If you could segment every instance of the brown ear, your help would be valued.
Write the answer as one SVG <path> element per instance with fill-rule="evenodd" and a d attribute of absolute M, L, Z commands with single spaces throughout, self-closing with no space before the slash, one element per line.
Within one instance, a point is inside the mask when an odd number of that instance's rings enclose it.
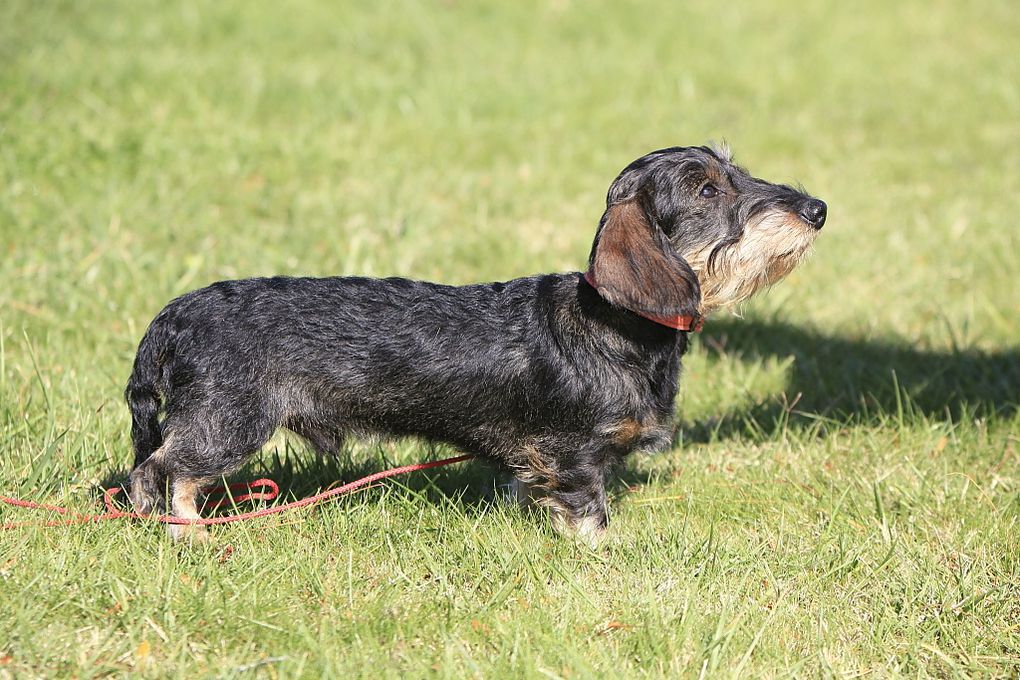
<path fill-rule="evenodd" d="M 671 246 L 663 233 L 650 222 L 643 208 L 635 198 L 615 204 L 606 210 L 591 256 L 590 267 L 597 290 L 611 304 L 639 313 L 663 316 L 696 314 L 700 303 L 700 288 L 697 277 L 689 265 Z"/>

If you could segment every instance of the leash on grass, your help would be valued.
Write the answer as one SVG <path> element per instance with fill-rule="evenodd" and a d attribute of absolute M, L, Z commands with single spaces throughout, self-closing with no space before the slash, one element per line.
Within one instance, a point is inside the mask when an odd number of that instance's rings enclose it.
<path fill-rule="evenodd" d="M 345 494 L 375 481 L 408 473 L 450 465 L 476 458 L 472 453 L 434 461 L 401 466 L 371 474 L 354 481 L 302 499 L 253 511 L 220 517 L 187 519 L 166 515 L 156 515 L 120 510 L 113 498 L 123 490 L 120 486 L 104 489 L 103 500 L 107 512 L 95 514 L 81 514 L 64 507 L 28 501 L 0 495 L 0 502 L 20 508 L 46 511 L 58 514 L 65 518 L 40 522 L 13 522 L 0 525 L 0 529 L 6 530 L 29 526 L 49 527 L 82 524 L 121 519 L 139 519 L 167 524 L 190 525 L 221 525 L 276 514 L 321 503 L 331 498 Z M 236 483 L 204 490 L 206 494 L 223 493 L 223 497 L 205 504 L 205 508 L 217 508 L 226 504 L 247 501 L 271 501 L 279 496 L 279 487 L 272 479 L 262 478 L 250 482 Z M 235 497 L 227 493 L 234 491 L 246 492 Z"/>

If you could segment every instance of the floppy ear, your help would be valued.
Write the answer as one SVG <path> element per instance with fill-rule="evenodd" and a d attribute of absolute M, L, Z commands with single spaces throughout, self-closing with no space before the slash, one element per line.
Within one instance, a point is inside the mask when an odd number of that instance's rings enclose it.
<path fill-rule="evenodd" d="M 701 296 L 699 283 L 696 275 L 686 261 L 672 248 L 663 232 L 652 224 L 646 211 L 637 199 L 629 199 L 609 207 L 604 215 L 591 255 L 589 269 L 598 292 L 612 304 L 639 313 L 663 316 L 697 314 Z"/>

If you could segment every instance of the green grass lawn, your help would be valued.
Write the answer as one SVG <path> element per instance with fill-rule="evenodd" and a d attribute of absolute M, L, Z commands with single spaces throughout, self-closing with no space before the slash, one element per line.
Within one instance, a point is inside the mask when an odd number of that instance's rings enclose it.
<path fill-rule="evenodd" d="M 7 0 L 0 10 L 0 493 L 96 510 L 99 485 L 124 476 L 131 457 L 123 390 L 136 345 L 148 321 L 171 297 L 219 279 L 278 273 L 396 275 L 460 283 L 582 268 L 610 181 L 627 162 L 654 148 L 725 138 L 758 177 L 804 184 L 830 206 L 814 257 L 768 295 L 710 320 L 686 359 L 675 449 L 630 459 L 613 482 L 613 523 L 605 546 L 594 552 L 559 538 L 542 522 L 502 500 L 501 473 L 477 461 L 388 483 L 317 509 L 216 529 L 212 548 L 173 545 L 160 526 L 124 523 L 0 532 L 0 677 L 139 675 L 197 677 L 437 676 L 442 677 L 1016 677 L 1020 672 L 1020 136 L 1020 14 L 1012 2 L 695 3 L 442 2 L 36 2 Z M 296 497 L 386 466 L 454 453 L 419 441 L 352 443 L 349 456 L 326 462 L 281 436 L 238 479 L 269 473 Z M 0 522 L 33 518 L 4 507 Z"/>

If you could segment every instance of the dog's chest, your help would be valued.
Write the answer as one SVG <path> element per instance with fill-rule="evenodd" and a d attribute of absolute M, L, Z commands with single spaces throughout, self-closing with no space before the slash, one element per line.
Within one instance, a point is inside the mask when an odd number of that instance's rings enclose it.
<path fill-rule="evenodd" d="M 660 450 L 668 446 L 672 440 L 672 426 L 669 418 L 656 415 L 649 414 L 640 417 L 636 416 L 628 416 L 608 424 L 602 431 L 614 448 L 626 452 L 637 450 Z"/>

